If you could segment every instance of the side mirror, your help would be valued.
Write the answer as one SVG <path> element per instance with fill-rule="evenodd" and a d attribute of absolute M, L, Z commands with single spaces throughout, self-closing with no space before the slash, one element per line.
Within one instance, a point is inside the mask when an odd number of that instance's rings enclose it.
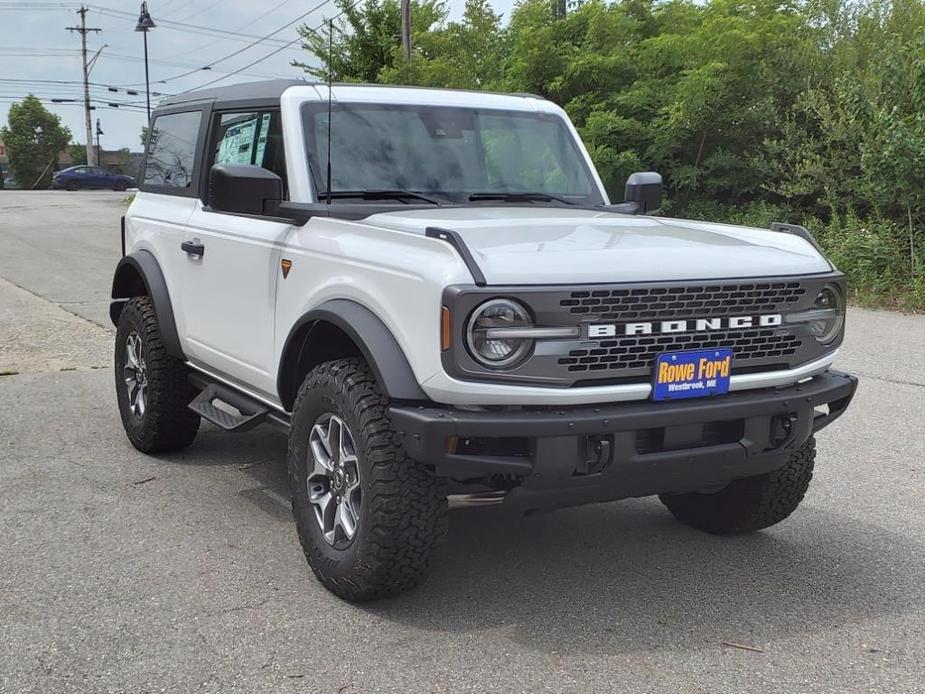
<path fill-rule="evenodd" d="M 260 215 L 264 214 L 266 201 L 280 201 L 283 196 L 283 186 L 282 179 L 272 172 L 254 165 L 216 164 L 211 167 L 209 178 L 208 205 L 217 211 L 243 214 Z"/>
<path fill-rule="evenodd" d="M 662 176 L 656 172 L 635 172 L 628 177 L 625 186 L 625 203 L 636 203 L 636 214 L 642 214 L 652 213 L 660 207 L 662 195 Z"/>

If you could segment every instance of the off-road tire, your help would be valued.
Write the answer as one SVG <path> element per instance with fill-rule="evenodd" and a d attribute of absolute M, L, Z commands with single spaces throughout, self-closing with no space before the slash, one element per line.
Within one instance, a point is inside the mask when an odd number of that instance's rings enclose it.
<path fill-rule="evenodd" d="M 319 365 L 308 374 L 299 390 L 294 406 L 289 440 L 288 465 L 292 507 L 300 541 L 311 569 L 325 587 L 340 598 L 354 602 L 379 598 L 400 593 L 418 585 L 425 576 L 432 551 L 445 532 L 447 503 L 445 487 L 439 479 L 405 454 L 398 434 L 391 425 L 388 410 L 389 399 L 382 393 L 367 364 L 360 359 L 343 359 Z M 360 477 L 361 499 L 355 534 L 347 547 L 339 550 L 325 540 L 309 500 L 307 478 L 312 466 L 309 438 L 314 422 L 325 413 L 335 414 L 346 423 L 354 440 Z"/>
<path fill-rule="evenodd" d="M 149 297 L 142 296 L 129 300 L 120 314 L 117 326 L 114 361 L 116 390 L 119 409 L 126 435 L 135 448 L 145 453 L 154 453 L 176 451 L 189 446 L 195 438 L 200 424 L 200 417 L 186 407 L 196 395 L 196 390 L 188 381 L 188 371 L 182 362 L 168 354 L 153 305 Z M 141 339 L 148 380 L 145 412 L 140 416 L 132 413 L 123 375 L 126 359 L 126 341 L 134 331 Z"/>
<path fill-rule="evenodd" d="M 722 535 L 747 534 L 772 526 L 786 519 L 800 504 L 812 479 L 816 449 L 815 441 L 812 437 L 793 453 L 785 465 L 771 472 L 734 481 L 718 492 L 710 494 L 692 493 L 659 496 L 661 500 L 678 520 L 690 526 L 710 533 Z"/>

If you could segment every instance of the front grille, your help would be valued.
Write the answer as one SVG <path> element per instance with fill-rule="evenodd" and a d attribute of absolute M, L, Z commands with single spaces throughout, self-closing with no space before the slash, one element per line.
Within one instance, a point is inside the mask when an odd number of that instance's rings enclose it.
<path fill-rule="evenodd" d="M 665 320 L 675 318 L 701 317 L 785 312 L 807 292 L 799 282 L 760 283 L 631 288 L 574 291 L 558 303 L 572 315 L 583 316 L 595 315 L 604 320 Z"/>
<path fill-rule="evenodd" d="M 750 330 L 719 330 L 703 334 L 685 334 L 654 336 L 628 336 L 600 341 L 595 348 L 570 350 L 567 357 L 558 358 L 558 365 L 566 366 L 569 372 L 586 372 L 651 368 L 657 356 L 663 352 L 731 347 L 734 353 L 734 364 L 739 365 L 750 360 L 777 359 L 784 364 L 802 346 L 802 340 L 793 334 L 778 334 L 779 330 L 771 329 Z"/>
<path fill-rule="evenodd" d="M 789 315 L 809 310 L 822 287 L 833 282 L 843 285 L 841 276 L 834 274 L 701 281 L 688 280 L 653 283 L 560 286 L 452 287 L 447 290 L 443 304 L 451 308 L 454 335 L 465 335 L 467 319 L 481 302 L 500 295 L 516 299 L 527 306 L 537 327 L 579 327 L 579 336 L 570 339 L 537 341 L 529 358 L 511 372 L 487 370 L 472 359 L 465 348 L 444 351 L 444 363 L 452 376 L 463 379 L 563 387 L 578 387 L 650 382 L 656 359 L 661 353 L 730 347 L 733 352 L 732 373 L 736 375 L 793 368 L 819 358 L 835 349 L 839 344 L 820 345 L 812 335 L 809 324 L 788 322 Z M 711 320 L 722 327 L 714 330 L 675 332 L 676 326 L 662 331 L 662 321 L 687 321 L 687 328 L 694 328 L 698 319 Z M 784 318 L 780 325 L 760 326 L 757 317 L 778 314 Z M 756 321 L 754 327 L 729 327 L 732 317 L 750 317 Z M 615 326 L 611 335 L 591 337 L 590 325 Z M 626 335 L 628 323 L 653 323 L 650 333 L 634 328 Z"/>

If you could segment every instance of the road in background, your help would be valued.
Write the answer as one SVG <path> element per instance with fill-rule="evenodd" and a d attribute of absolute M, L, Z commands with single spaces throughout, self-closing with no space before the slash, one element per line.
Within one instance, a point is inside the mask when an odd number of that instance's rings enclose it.
<path fill-rule="evenodd" d="M 716 538 L 678 525 L 654 498 L 604 504 L 522 519 L 496 507 L 451 513 L 449 537 L 435 555 L 433 574 L 422 588 L 391 600 L 356 606 L 340 602 L 316 584 L 302 556 L 288 509 L 284 437 L 266 429 L 232 437 L 206 425 L 190 450 L 151 458 L 135 452 L 122 433 L 113 395 L 107 308 L 112 269 L 119 257 L 120 194 L 109 193 L 24 193 L 0 192 L 0 279 L 0 340 L 25 365 L 21 374 L 0 378 L 0 692 L 414 692 L 922 692 L 925 673 L 925 369 L 918 355 L 925 340 L 925 318 L 852 309 L 840 366 L 864 374 L 855 404 L 844 417 L 820 435 L 816 476 L 804 503 L 789 521 L 747 538 Z M 74 346 L 67 367 L 55 362 L 54 336 L 43 340 L 36 358 L 22 334 L 63 335 Z"/>

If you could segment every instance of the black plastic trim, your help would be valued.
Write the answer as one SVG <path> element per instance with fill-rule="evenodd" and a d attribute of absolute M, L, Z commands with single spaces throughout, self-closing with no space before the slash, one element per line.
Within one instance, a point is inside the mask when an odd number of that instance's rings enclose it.
<path fill-rule="evenodd" d="M 825 255 L 824 252 L 811 232 L 803 226 L 794 224 L 779 222 L 773 222 L 768 226 L 771 231 L 782 233 L 787 233 L 798 236 L 802 238 L 812 245 L 826 261 L 834 271 L 834 266 Z"/>
<path fill-rule="evenodd" d="M 284 345 L 277 381 L 277 391 L 286 410 L 291 409 L 291 399 L 284 396 L 290 390 L 298 390 L 298 383 L 293 389 L 286 385 L 294 377 L 293 370 L 298 366 L 300 345 L 295 343 L 304 326 L 318 322 L 327 322 L 342 330 L 355 344 L 372 370 L 379 384 L 391 399 L 419 401 L 428 399 L 420 387 L 407 359 L 397 341 L 388 328 L 371 310 L 356 302 L 345 299 L 331 299 L 303 315 L 292 327 Z"/>
<path fill-rule="evenodd" d="M 803 384 L 788 387 L 737 392 L 722 396 L 661 403 L 646 401 L 562 408 L 523 408 L 515 410 L 457 410 L 436 405 L 421 408 L 395 404 L 389 409 L 394 427 L 400 432 L 408 455 L 422 463 L 433 465 L 438 473 L 459 477 L 478 477 L 494 474 L 534 474 L 545 453 L 555 449 L 559 461 L 548 464 L 573 471 L 580 451 L 580 440 L 588 436 L 613 436 L 617 462 L 653 488 L 649 493 L 672 490 L 670 486 L 660 488 L 656 467 L 649 474 L 644 467 L 650 462 L 685 466 L 696 475 L 699 467 L 711 465 L 710 457 L 717 454 L 724 460 L 720 467 L 742 468 L 746 460 L 753 457 L 784 456 L 804 442 L 812 433 L 831 423 L 846 410 L 857 388 L 857 377 L 830 370 Z M 740 442 L 641 454 L 636 451 L 636 431 L 735 420 L 744 420 L 744 434 Z M 519 458 L 462 455 L 447 451 L 447 440 L 451 438 L 528 438 L 531 456 Z M 775 443 L 771 438 L 771 419 L 793 416 L 790 435 L 784 441 Z M 572 458 L 562 455 L 561 442 L 571 442 Z M 813 408 L 828 403 L 830 412 L 817 417 Z"/>
<path fill-rule="evenodd" d="M 132 289 L 137 289 L 132 276 L 136 274 L 142 279 L 146 293 L 152 300 L 163 339 L 170 355 L 185 360 L 178 334 L 171 302 L 164 275 L 154 255 L 145 249 L 140 249 L 122 258 L 115 269 L 111 294 L 110 317 L 115 326 L 127 299 L 138 295 Z"/>
<path fill-rule="evenodd" d="M 457 252 L 463 260 L 470 272 L 477 287 L 483 287 L 487 285 L 487 281 L 485 277 L 460 234 L 453 230 L 436 227 L 426 227 L 425 234 L 427 237 L 445 241 L 451 245 Z"/>

